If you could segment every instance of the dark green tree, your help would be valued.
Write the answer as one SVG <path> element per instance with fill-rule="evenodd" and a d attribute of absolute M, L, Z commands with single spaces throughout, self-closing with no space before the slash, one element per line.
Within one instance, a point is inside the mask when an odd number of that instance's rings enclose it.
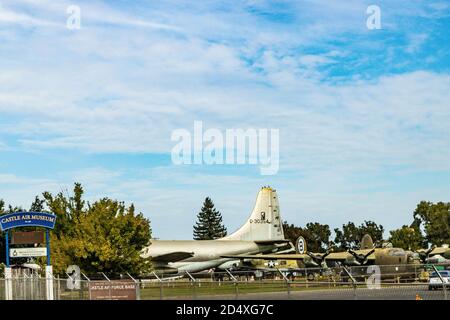
<path fill-rule="evenodd" d="M 364 223 L 357 227 L 353 222 L 349 222 L 343 225 L 341 231 L 338 227 L 334 229 L 335 233 L 335 238 L 334 242 L 339 249 L 358 249 L 362 238 L 365 234 L 369 234 L 372 238 L 375 245 L 379 245 L 383 240 L 383 236 L 384 228 L 382 225 L 378 225 L 372 221 L 364 221 Z"/>
<path fill-rule="evenodd" d="M 423 227 L 425 234 L 425 238 L 426 244 L 430 244 L 439 246 L 446 243 L 450 243 L 450 203 L 439 202 L 435 203 L 425 201 L 421 201 L 417 206 L 413 214 L 414 220 L 414 224 L 419 227 Z"/>
<path fill-rule="evenodd" d="M 383 238 L 384 228 L 381 224 L 379 225 L 377 224 L 373 221 L 364 221 L 364 223 L 360 225 L 360 232 L 361 238 L 359 239 L 360 241 L 365 234 L 369 234 L 372 238 L 375 245 L 379 245 L 383 242 Z"/>
<path fill-rule="evenodd" d="M 193 228 L 193 236 L 195 240 L 211 240 L 221 238 L 227 235 L 227 231 L 226 227 L 222 224 L 222 216 L 220 212 L 215 209 L 214 204 L 208 196 L 204 201 L 203 206 L 197 216 L 197 221 Z"/>
<path fill-rule="evenodd" d="M 283 229 L 285 237 L 285 238 L 289 240 L 293 243 L 295 243 L 295 242 L 299 236 L 303 236 L 304 237 L 303 229 L 300 227 L 293 225 L 295 224 L 290 224 L 286 221 L 284 221 L 283 224 Z M 307 246 L 309 245 L 307 242 Z M 309 251 L 309 246 L 308 249 Z"/>
<path fill-rule="evenodd" d="M 55 196 L 48 192 L 43 193 L 49 210 L 57 215 L 56 224 L 51 236 L 52 252 L 52 263 L 54 267 L 55 273 L 64 273 L 68 265 L 75 264 L 79 266 L 83 272 L 90 273 L 102 272 L 113 274 L 128 272 L 133 275 L 141 275 L 150 271 L 151 265 L 149 260 L 141 257 L 142 249 L 149 244 L 151 234 L 150 221 L 140 213 L 136 213 L 134 205 L 127 206 L 122 202 L 106 198 L 101 199 L 89 204 L 83 200 L 84 191 L 81 185 L 76 182 L 72 196 L 61 192 Z"/>
<path fill-rule="evenodd" d="M 43 212 L 44 210 L 45 199 L 40 199 L 39 196 L 36 196 L 34 201 L 31 205 L 30 210 L 30 212 Z"/>
<path fill-rule="evenodd" d="M 3 215 L 11 213 L 23 211 L 24 210 L 20 207 L 9 205 L 8 204 L 8 208 L 5 208 L 6 204 L 5 204 L 4 200 L 0 199 L 0 216 Z M 0 232 L 0 260 L 2 263 L 6 263 L 6 253 L 5 240 L 6 242 L 5 236 L 5 232 Z"/>
<path fill-rule="evenodd" d="M 299 236 L 303 236 L 305 238 L 307 245 L 307 250 L 311 252 L 323 252 L 330 247 L 330 239 L 331 233 L 329 225 L 317 223 L 307 223 L 306 228 L 299 227 L 292 224 L 288 224 L 286 220 L 283 224 L 284 233 L 286 238 L 289 239 L 294 244 Z"/>
<path fill-rule="evenodd" d="M 410 250 L 414 251 L 423 247 L 423 243 L 424 239 L 419 229 L 415 228 L 412 224 L 411 226 L 403 225 L 402 228 L 390 231 L 390 235 L 389 242 L 395 247 L 402 248 L 406 250 Z"/>
<path fill-rule="evenodd" d="M 305 237 L 309 246 L 310 250 L 315 250 L 315 252 L 323 252 L 330 247 L 330 239 L 331 233 L 329 225 L 325 224 L 321 224 L 316 222 L 314 223 L 308 223 L 306 226 L 306 233 L 307 237 Z"/>

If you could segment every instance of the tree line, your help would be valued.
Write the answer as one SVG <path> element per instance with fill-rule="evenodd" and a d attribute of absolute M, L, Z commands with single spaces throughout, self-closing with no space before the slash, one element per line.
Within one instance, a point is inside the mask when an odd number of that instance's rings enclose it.
<path fill-rule="evenodd" d="M 417 206 L 412 216 L 412 222 L 397 229 L 390 231 L 387 241 L 396 247 L 414 251 L 420 248 L 427 248 L 431 245 L 439 246 L 446 243 L 450 243 L 450 203 L 439 202 L 435 203 L 422 201 Z M 329 225 L 316 222 L 307 223 L 305 227 L 296 226 L 285 221 L 283 225 L 285 237 L 293 242 L 300 236 L 304 237 L 307 243 L 308 250 L 312 252 L 324 252 L 331 249 L 335 250 L 358 249 L 362 238 L 364 234 L 369 234 L 377 247 L 384 242 L 383 235 L 385 231 L 383 225 L 369 220 L 357 225 L 353 222 L 344 223 L 341 228 L 334 228 L 334 239 Z M 197 221 L 194 227 L 194 239 L 201 240 L 217 239 L 226 235 L 226 228 L 223 224 L 221 213 L 215 209 L 213 201 L 209 197 L 204 200 L 203 206 L 197 217 Z"/>
<path fill-rule="evenodd" d="M 412 223 L 403 225 L 400 229 L 390 230 L 388 240 L 393 246 L 413 251 L 422 248 L 427 248 L 431 245 L 439 246 L 450 243 L 450 203 L 421 201 L 417 206 L 412 215 Z M 363 221 L 365 222 L 358 226 L 351 222 L 342 225 L 342 228 L 334 228 L 335 237 L 331 240 L 331 230 L 328 224 L 313 223 L 309 223 L 303 228 L 285 222 L 283 226 L 287 238 L 295 241 L 299 236 L 303 236 L 307 242 L 309 251 L 318 252 L 323 252 L 330 249 L 344 250 L 345 249 L 355 249 L 359 247 L 362 236 L 367 233 L 373 238 L 375 245 L 379 245 L 384 241 L 383 238 L 384 227 L 372 221 Z"/>
<path fill-rule="evenodd" d="M 90 274 L 100 272 L 115 274 L 128 272 L 133 275 L 142 275 L 151 271 L 151 261 L 140 256 L 143 248 L 149 244 L 151 237 L 150 221 L 141 213 L 137 213 L 133 204 L 127 206 L 122 202 L 105 197 L 91 203 L 84 199 L 84 190 L 81 184 L 75 183 L 72 192 L 60 192 L 56 194 L 45 192 L 40 196 L 36 196 L 28 211 L 54 213 L 57 217 L 55 227 L 51 232 L 51 256 L 54 273 L 64 274 L 68 266 L 74 264 L 79 266 L 83 272 Z M 412 222 L 390 232 L 388 240 L 393 246 L 411 250 L 450 243 L 450 203 L 421 201 L 412 214 Z M 371 235 L 376 245 L 380 245 L 383 241 L 384 227 L 370 220 L 359 225 L 349 222 L 334 230 L 334 239 L 329 225 L 316 222 L 311 222 L 302 227 L 284 221 L 283 226 L 286 238 L 295 241 L 300 235 L 306 239 L 309 252 L 324 252 L 330 249 L 337 250 L 354 249 L 359 247 L 362 236 L 367 233 Z M 198 240 L 209 240 L 221 238 L 228 234 L 221 214 L 215 207 L 211 197 L 206 197 L 193 228 L 193 239 Z M 20 207 L 7 206 L 0 198 L 0 215 L 28 210 Z M 5 233 L 0 231 L 0 262 L 5 263 Z M 36 262 L 44 267 L 45 258 L 37 258 Z"/>

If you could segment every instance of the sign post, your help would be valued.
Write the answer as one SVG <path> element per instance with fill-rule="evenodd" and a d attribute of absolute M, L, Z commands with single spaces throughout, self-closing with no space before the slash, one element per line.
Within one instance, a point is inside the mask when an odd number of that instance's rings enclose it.
<path fill-rule="evenodd" d="M 50 236 L 49 229 L 46 229 L 46 240 L 47 256 L 47 266 L 50 266 L 51 265 L 50 260 Z"/>
<path fill-rule="evenodd" d="M 47 256 L 47 264 L 45 269 L 46 287 L 46 294 L 47 300 L 54 300 L 53 287 L 53 275 L 50 257 L 50 234 L 49 230 L 54 228 L 56 220 L 56 215 L 50 213 L 34 212 L 17 212 L 0 216 L 0 229 L 5 232 L 6 248 L 5 288 L 5 295 L 7 300 L 12 300 L 12 271 L 10 265 L 10 258 L 27 257 L 32 257 Z M 9 230 L 18 227 L 41 227 L 45 228 L 46 240 L 46 247 L 20 248 L 9 248 Z M 19 244 L 34 244 L 37 240 L 26 240 L 26 235 L 23 234 L 18 237 L 20 240 Z M 37 235 L 33 235 L 30 239 L 32 239 Z M 15 243 L 14 238 L 13 236 L 13 243 Z"/>
<path fill-rule="evenodd" d="M 9 268 L 10 268 L 9 253 L 9 231 L 6 231 L 5 237 L 6 243 L 6 267 Z"/>
<path fill-rule="evenodd" d="M 50 236 L 49 229 L 46 229 L 46 238 L 47 258 L 47 265 L 45 269 L 46 273 L 46 288 L 47 300 L 52 300 L 54 299 L 53 294 L 53 276 L 52 267 L 50 261 Z"/>
<path fill-rule="evenodd" d="M 5 299 L 8 300 L 12 300 L 12 281 L 11 283 L 12 275 L 12 270 L 10 266 L 9 253 L 9 230 L 7 230 L 5 236 L 6 246 L 6 261 L 5 274 L 4 272 L 5 278 Z"/>

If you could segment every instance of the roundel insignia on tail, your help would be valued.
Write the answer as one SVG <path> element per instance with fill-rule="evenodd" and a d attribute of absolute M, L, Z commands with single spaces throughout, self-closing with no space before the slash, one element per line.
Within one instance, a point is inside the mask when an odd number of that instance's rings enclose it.
<path fill-rule="evenodd" d="M 298 254 L 305 254 L 307 252 L 307 248 L 306 241 L 304 237 L 300 236 L 301 237 L 298 237 L 296 241 L 296 245 L 295 247 Z"/>

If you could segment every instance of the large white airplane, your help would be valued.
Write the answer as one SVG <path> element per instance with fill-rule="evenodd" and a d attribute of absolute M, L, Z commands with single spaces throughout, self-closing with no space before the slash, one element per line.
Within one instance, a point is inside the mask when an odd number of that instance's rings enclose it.
<path fill-rule="evenodd" d="M 182 274 L 186 272 L 198 272 L 211 269 L 222 270 L 240 266 L 241 261 L 231 258 L 223 258 L 224 255 L 234 255 L 284 252 L 293 250 L 292 242 L 285 240 L 276 190 L 269 187 L 263 187 L 258 193 L 255 206 L 250 216 L 242 227 L 235 232 L 223 238 L 212 240 L 151 240 L 150 245 L 143 250 L 142 256 L 146 259 L 150 257 L 155 270 L 163 273 Z"/>

